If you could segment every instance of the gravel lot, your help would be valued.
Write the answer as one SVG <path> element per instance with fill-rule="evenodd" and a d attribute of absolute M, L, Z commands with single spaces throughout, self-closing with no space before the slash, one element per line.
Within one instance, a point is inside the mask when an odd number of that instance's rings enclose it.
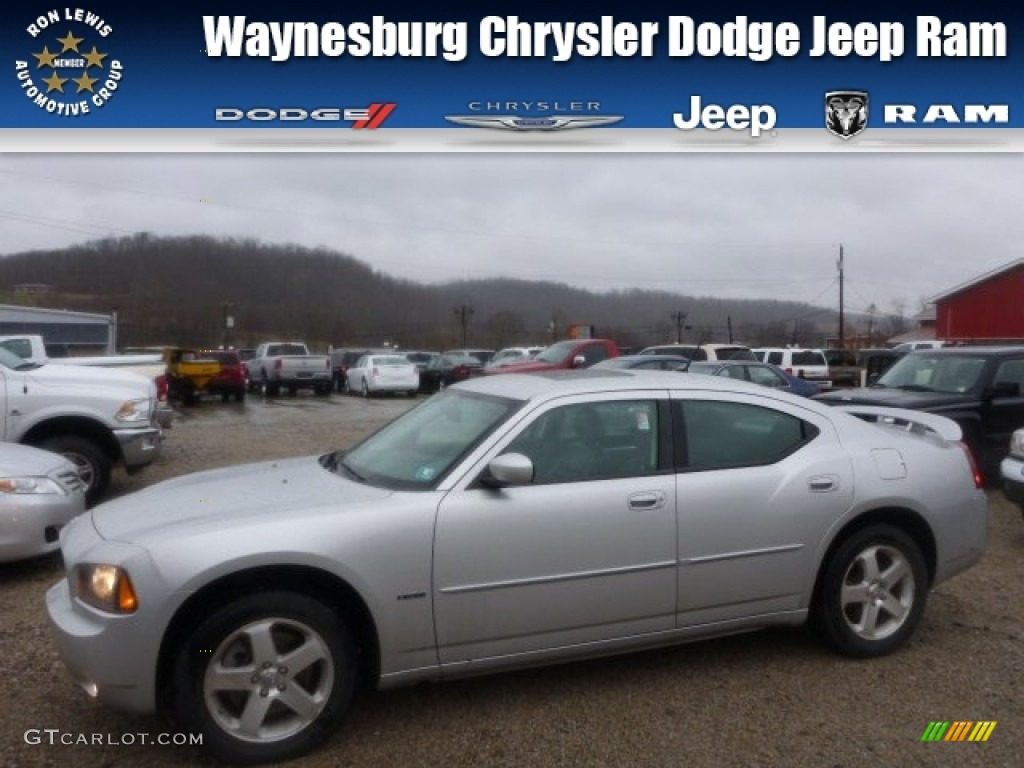
<path fill-rule="evenodd" d="M 610 659 L 361 696 L 347 723 L 324 749 L 297 763 L 306 766 L 821 766 L 836 768 L 867 766 L 1024 766 L 1024 522 L 1019 511 L 994 490 L 990 548 L 982 564 L 933 591 L 916 639 L 904 652 L 866 663 L 832 655 L 805 629 L 769 631 Z M 160 718 L 132 717 L 107 710 L 86 698 L 71 682 L 58 659 L 45 618 L 44 593 L 62 574 L 57 557 L 0 567 L 0 766 L 205 766 L 213 764 L 192 748 L 122 743 L 175 730 Z M 410 406 L 410 399 L 325 399 L 301 396 L 263 402 L 253 397 L 244 406 L 208 401 L 184 412 L 168 433 L 162 460 L 136 477 L 115 477 L 115 493 L 125 493 L 185 472 L 255 460 L 313 453 L 344 446 Z M 994 720 L 999 722 L 987 743 L 920 743 L 921 734 L 932 720 Z M 49 734 L 40 733 L 41 744 L 25 743 L 28 729 L 59 729 L 64 740 L 92 739 L 94 733 L 115 744 L 48 744 Z"/>

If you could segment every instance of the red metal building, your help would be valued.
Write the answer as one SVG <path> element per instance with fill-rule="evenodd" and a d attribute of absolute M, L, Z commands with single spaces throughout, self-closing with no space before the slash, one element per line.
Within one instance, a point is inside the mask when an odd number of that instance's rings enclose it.
<path fill-rule="evenodd" d="M 949 341 L 976 342 L 1024 342 L 1024 259 L 1019 259 L 941 294 L 933 299 L 936 306 L 936 337 Z"/>

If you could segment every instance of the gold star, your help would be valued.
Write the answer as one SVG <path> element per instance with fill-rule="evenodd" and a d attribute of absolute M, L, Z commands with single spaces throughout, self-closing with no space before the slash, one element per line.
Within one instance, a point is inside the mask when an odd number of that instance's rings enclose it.
<path fill-rule="evenodd" d="M 91 52 L 83 55 L 87 62 L 86 70 L 91 66 L 95 66 L 99 68 L 103 68 L 102 60 L 108 56 L 108 54 L 99 53 L 94 45 Z"/>
<path fill-rule="evenodd" d="M 79 52 L 78 47 L 79 43 L 83 42 L 85 38 L 75 38 L 71 32 L 69 31 L 66 37 L 56 39 L 63 45 L 62 52 L 72 51 Z"/>
<path fill-rule="evenodd" d="M 46 66 L 54 67 L 54 60 L 57 54 L 55 53 L 50 53 L 47 46 L 44 46 L 43 52 L 39 54 L 31 54 L 38 59 L 37 69 Z"/>
<path fill-rule="evenodd" d="M 72 78 L 72 81 L 77 84 L 78 88 L 77 93 L 84 91 L 94 92 L 92 87 L 98 80 L 98 78 L 90 78 L 85 70 L 80 78 Z"/>
<path fill-rule="evenodd" d="M 50 78 L 45 78 L 41 81 L 47 84 L 47 93 L 56 90 L 64 94 L 63 85 L 69 79 L 59 77 L 55 71 Z"/>

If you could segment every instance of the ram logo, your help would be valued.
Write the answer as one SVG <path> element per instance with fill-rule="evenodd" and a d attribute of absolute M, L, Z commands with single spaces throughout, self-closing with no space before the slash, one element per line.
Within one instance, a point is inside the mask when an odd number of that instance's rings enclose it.
<path fill-rule="evenodd" d="M 829 132 L 843 140 L 849 139 L 863 132 L 867 128 L 868 112 L 868 93 L 864 91 L 830 91 L 825 94 L 825 127 Z"/>
<path fill-rule="evenodd" d="M 883 108 L 883 118 L 885 124 L 932 124 L 936 123 L 955 124 L 1009 124 L 1009 104 L 995 104 L 991 105 L 975 104 L 956 105 L 950 104 L 932 104 L 920 111 L 924 114 L 919 117 L 919 110 L 917 106 L 906 104 L 886 104 Z"/>

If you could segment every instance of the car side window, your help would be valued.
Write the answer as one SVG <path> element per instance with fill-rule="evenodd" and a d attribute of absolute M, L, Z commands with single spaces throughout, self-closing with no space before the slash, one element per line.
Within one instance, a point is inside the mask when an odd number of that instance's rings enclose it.
<path fill-rule="evenodd" d="M 814 438 L 819 432 L 815 426 L 789 414 L 769 408 L 734 402 L 694 400 L 681 403 L 683 435 L 683 471 L 702 471 L 765 465 L 778 462 Z"/>
<path fill-rule="evenodd" d="M 783 352 L 768 352 L 766 362 L 777 365 L 781 365 L 783 361 Z"/>
<path fill-rule="evenodd" d="M 530 458 L 534 466 L 534 485 L 595 480 L 648 475 L 659 472 L 659 416 L 657 401 L 650 400 L 640 401 L 631 400 L 567 405 L 553 409 L 539 417 L 507 446 L 505 453 L 521 453 Z"/>
<path fill-rule="evenodd" d="M 746 367 L 751 381 L 762 386 L 777 388 L 784 388 L 789 384 L 784 378 L 770 368 L 752 365 Z"/>
<path fill-rule="evenodd" d="M 587 368 L 607 358 L 607 350 L 602 344 L 593 344 L 586 347 L 581 351 L 585 359 Z"/>
<path fill-rule="evenodd" d="M 1019 359 L 1005 361 L 1000 364 L 993 381 L 997 385 L 1004 382 L 1017 384 L 1022 392 L 1024 392 L 1024 359 Z"/>

